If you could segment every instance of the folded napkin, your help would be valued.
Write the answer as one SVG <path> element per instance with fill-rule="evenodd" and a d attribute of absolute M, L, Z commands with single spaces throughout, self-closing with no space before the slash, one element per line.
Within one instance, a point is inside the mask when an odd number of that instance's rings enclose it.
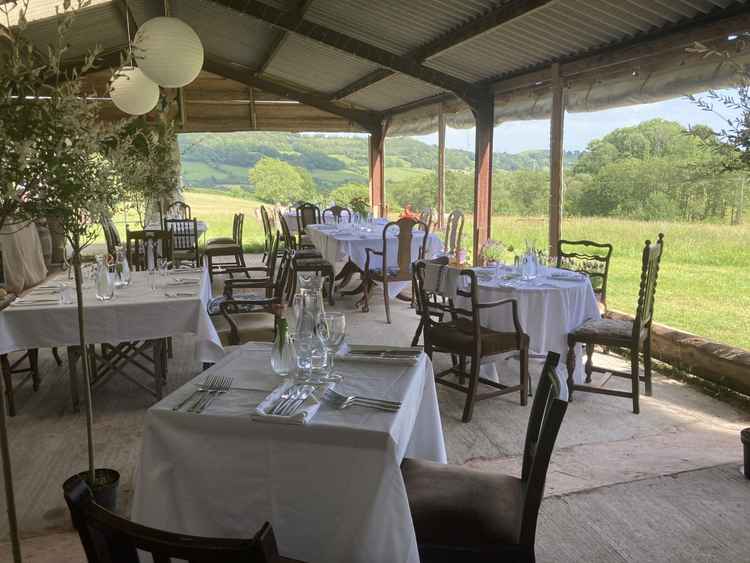
<path fill-rule="evenodd" d="M 269 413 L 276 405 L 282 394 L 294 384 L 294 382 L 286 382 L 275 389 L 256 407 L 256 411 L 251 418 L 257 421 L 274 423 L 304 425 L 309 423 L 320 407 L 320 401 L 311 393 L 301 406 L 297 408 L 294 414 L 290 416 L 274 415 Z"/>
<path fill-rule="evenodd" d="M 422 349 L 415 347 L 398 347 L 396 346 L 344 344 L 336 354 L 336 358 L 343 361 L 368 363 L 412 366 L 417 364 L 422 354 Z"/>

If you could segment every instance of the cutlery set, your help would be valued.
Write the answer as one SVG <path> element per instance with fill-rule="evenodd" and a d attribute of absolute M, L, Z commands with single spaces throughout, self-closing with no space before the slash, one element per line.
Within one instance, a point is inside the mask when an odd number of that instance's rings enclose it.
<path fill-rule="evenodd" d="M 339 409 L 345 409 L 351 406 L 362 406 L 391 412 L 395 412 L 399 410 L 401 406 L 401 402 L 358 396 L 354 395 L 348 396 L 335 391 L 331 388 L 327 388 L 322 398 L 333 407 Z"/>
<path fill-rule="evenodd" d="M 269 414 L 277 416 L 293 416 L 315 390 L 315 386 L 302 384 L 294 384 L 281 394 L 276 404 L 269 410 Z"/>
<path fill-rule="evenodd" d="M 209 377 L 204 381 L 203 385 L 199 385 L 197 390 L 172 409 L 174 411 L 179 411 L 193 400 L 195 401 L 182 412 L 188 412 L 198 414 L 202 413 L 218 396 L 227 392 L 231 389 L 233 378 L 226 376 L 218 376 L 214 375 Z"/>

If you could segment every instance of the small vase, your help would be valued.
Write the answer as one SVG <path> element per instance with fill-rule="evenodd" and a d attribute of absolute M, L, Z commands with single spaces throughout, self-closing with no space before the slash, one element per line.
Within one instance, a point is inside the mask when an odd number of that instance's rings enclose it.
<path fill-rule="evenodd" d="M 281 377 L 286 377 L 296 368 L 297 360 L 294 345 L 289 335 L 287 320 L 284 318 L 278 318 L 276 322 L 276 332 L 271 353 L 271 368 L 273 372 Z"/>

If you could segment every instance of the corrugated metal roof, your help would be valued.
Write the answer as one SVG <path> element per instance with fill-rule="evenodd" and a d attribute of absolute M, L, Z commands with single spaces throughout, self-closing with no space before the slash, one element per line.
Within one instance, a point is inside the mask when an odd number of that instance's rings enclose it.
<path fill-rule="evenodd" d="M 614 43 L 707 13 L 718 7 L 725 7 L 735 2 L 730 0 L 558 0 L 513 20 L 447 51 L 430 60 L 426 66 L 473 81 L 487 79 L 579 54 Z"/>
<path fill-rule="evenodd" d="M 288 34 L 283 46 L 278 52 L 266 70 L 267 74 L 295 84 L 301 85 L 310 90 L 321 92 L 333 92 L 343 87 L 353 81 L 379 68 L 377 65 L 308 39 L 292 34 Z"/>
<path fill-rule="evenodd" d="M 305 16 L 307 20 L 320 24 L 392 52 L 401 55 L 449 31 L 458 25 L 481 15 L 490 9 L 508 1 L 506 0 L 463 0 L 459 1 L 445 0 L 314 0 Z"/>
<path fill-rule="evenodd" d="M 343 101 L 359 106 L 380 111 L 411 102 L 441 94 L 443 90 L 432 85 L 404 75 L 393 75 L 349 96 Z"/>

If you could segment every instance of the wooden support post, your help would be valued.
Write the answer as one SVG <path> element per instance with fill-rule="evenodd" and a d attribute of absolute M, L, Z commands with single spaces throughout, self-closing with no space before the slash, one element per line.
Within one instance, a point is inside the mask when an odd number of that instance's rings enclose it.
<path fill-rule="evenodd" d="M 564 145 L 563 140 L 565 105 L 565 92 L 563 83 L 560 76 L 560 64 L 552 64 L 553 82 L 553 94 L 551 114 L 550 139 L 550 189 L 549 212 L 549 254 L 554 255 L 557 250 L 557 244 L 561 237 L 563 190 L 563 167 Z"/>
<path fill-rule="evenodd" d="M 384 149 L 387 126 L 387 121 L 380 128 L 371 131 L 369 139 L 369 175 L 370 201 L 373 214 L 379 217 L 385 216 L 385 191 L 384 168 L 384 160 L 385 156 Z"/>
<path fill-rule="evenodd" d="M 252 86 L 249 89 L 250 114 L 251 122 L 251 126 L 252 130 L 256 130 L 257 128 L 256 103 L 255 105 L 255 90 Z"/>
<path fill-rule="evenodd" d="M 445 139 L 446 129 L 445 116 L 441 105 L 438 117 L 438 158 L 437 181 L 437 200 L 436 204 L 437 210 L 437 228 L 441 230 L 444 226 L 445 204 L 445 169 L 446 165 L 445 158 Z"/>
<path fill-rule="evenodd" d="M 480 250 L 484 242 L 491 237 L 491 223 L 492 211 L 491 198 L 494 114 L 494 96 L 490 93 L 478 100 L 472 109 L 476 124 L 475 159 L 474 219 L 473 254 L 474 263 L 478 264 Z"/>

